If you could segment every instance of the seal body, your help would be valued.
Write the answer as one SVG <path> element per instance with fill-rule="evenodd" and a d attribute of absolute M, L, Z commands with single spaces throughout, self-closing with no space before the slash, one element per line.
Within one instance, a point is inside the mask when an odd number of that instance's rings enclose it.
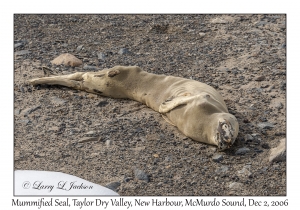
<path fill-rule="evenodd" d="M 197 141 L 214 145 L 217 145 L 220 150 L 228 148 L 233 144 L 237 136 L 239 128 L 238 123 L 235 117 L 229 113 L 225 103 L 221 95 L 212 87 L 203 83 L 193 80 L 178 77 L 152 74 L 147 72 L 136 66 L 116 66 L 110 69 L 106 69 L 96 72 L 78 72 L 70 75 L 47 77 L 39 78 L 30 80 L 30 83 L 34 85 L 42 84 L 55 85 L 61 85 L 113 98 L 127 98 L 138 101 L 145 104 L 149 107 L 163 115 L 166 120 L 177 127 L 183 133 L 187 136 Z"/>

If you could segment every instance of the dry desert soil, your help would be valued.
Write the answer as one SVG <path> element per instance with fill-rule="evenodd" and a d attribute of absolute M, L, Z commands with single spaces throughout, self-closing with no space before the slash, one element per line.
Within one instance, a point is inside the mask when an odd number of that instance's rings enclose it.
<path fill-rule="evenodd" d="M 14 14 L 14 170 L 42 170 L 64 172 L 110 188 L 125 196 L 173 196 L 219 196 L 236 195 L 267 196 L 286 195 L 286 161 L 270 161 L 271 149 L 277 147 L 286 134 L 286 16 L 282 14 L 269 14 L 179 15 L 141 14 L 137 15 L 67 14 L 62 15 Z M 107 98 L 58 86 L 40 86 L 34 87 L 28 84 L 29 79 L 51 74 L 58 75 L 70 74 L 79 71 L 95 71 L 116 65 L 136 65 L 149 72 L 188 78 L 209 84 L 221 93 L 231 113 L 235 115 L 240 125 L 240 132 L 234 145 L 228 150 L 220 152 L 215 147 L 194 141 L 180 133 L 177 128 L 167 123 L 160 114 L 137 102 L 129 100 Z M 51 65 L 50 61 L 64 53 L 69 53 L 80 59 L 84 64 L 78 67 L 60 66 Z"/>

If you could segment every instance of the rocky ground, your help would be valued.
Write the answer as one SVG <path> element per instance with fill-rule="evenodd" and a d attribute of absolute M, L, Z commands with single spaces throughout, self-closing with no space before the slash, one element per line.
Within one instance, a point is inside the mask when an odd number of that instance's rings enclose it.
<path fill-rule="evenodd" d="M 57 171 L 67 173 L 116 190 L 121 195 L 199 195 L 203 196 L 250 195 L 254 196 L 277 195 L 286 195 L 286 161 L 270 160 L 271 149 L 277 147 L 286 134 L 286 15 L 105 15 L 25 15 L 15 14 L 14 19 L 14 110 L 14 169 Z M 44 76 L 43 65 L 52 70 L 52 74 L 62 75 L 80 71 L 95 71 L 116 65 L 137 65 L 149 72 L 190 78 L 214 86 L 225 99 L 230 112 L 236 116 L 240 125 L 240 131 L 236 142 L 232 148 L 223 152 L 217 151 L 215 147 L 200 143 L 186 137 L 162 118 L 160 114 L 135 101 L 107 98 L 58 86 L 33 87 L 27 84 L 28 79 Z M 83 60 L 83 65 L 79 67 L 54 66 L 49 62 L 59 55 L 68 52 Z M 49 75 L 49 69 L 44 72 Z"/>

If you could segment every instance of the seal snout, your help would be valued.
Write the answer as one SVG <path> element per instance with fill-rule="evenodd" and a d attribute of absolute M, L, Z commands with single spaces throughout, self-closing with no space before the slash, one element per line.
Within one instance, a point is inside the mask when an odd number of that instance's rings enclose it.
<path fill-rule="evenodd" d="M 227 148 L 231 147 L 235 140 L 235 133 L 236 133 L 235 129 L 229 121 L 225 119 L 221 119 L 223 120 L 219 120 L 217 130 L 216 140 L 218 145 L 218 148 L 221 150 L 227 149 Z"/>

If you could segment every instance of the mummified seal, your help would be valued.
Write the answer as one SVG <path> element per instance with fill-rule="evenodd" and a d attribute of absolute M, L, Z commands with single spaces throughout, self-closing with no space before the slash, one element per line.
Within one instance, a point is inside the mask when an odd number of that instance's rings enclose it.
<path fill-rule="evenodd" d="M 228 148 L 233 144 L 237 136 L 239 128 L 238 123 L 235 117 L 229 113 L 224 101 L 220 94 L 212 87 L 203 83 L 193 80 L 173 76 L 159 75 L 148 73 L 136 66 L 131 66 L 127 67 L 121 66 L 116 66 L 110 69 L 105 69 L 98 72 L 78 72 L 70 75 L 47 77 L 39 78 L 30 80 L 30 83 L 34 85 L 42 84 L 55 85 L 60 85 L 101 95 L 114 98 L 129 98 L 143 103 L 154 110 L 162 114 L 166 120 L 177 127 L 183 133 L 187 136 L 197 141 L 215 145 L 221 150 Z"/>

